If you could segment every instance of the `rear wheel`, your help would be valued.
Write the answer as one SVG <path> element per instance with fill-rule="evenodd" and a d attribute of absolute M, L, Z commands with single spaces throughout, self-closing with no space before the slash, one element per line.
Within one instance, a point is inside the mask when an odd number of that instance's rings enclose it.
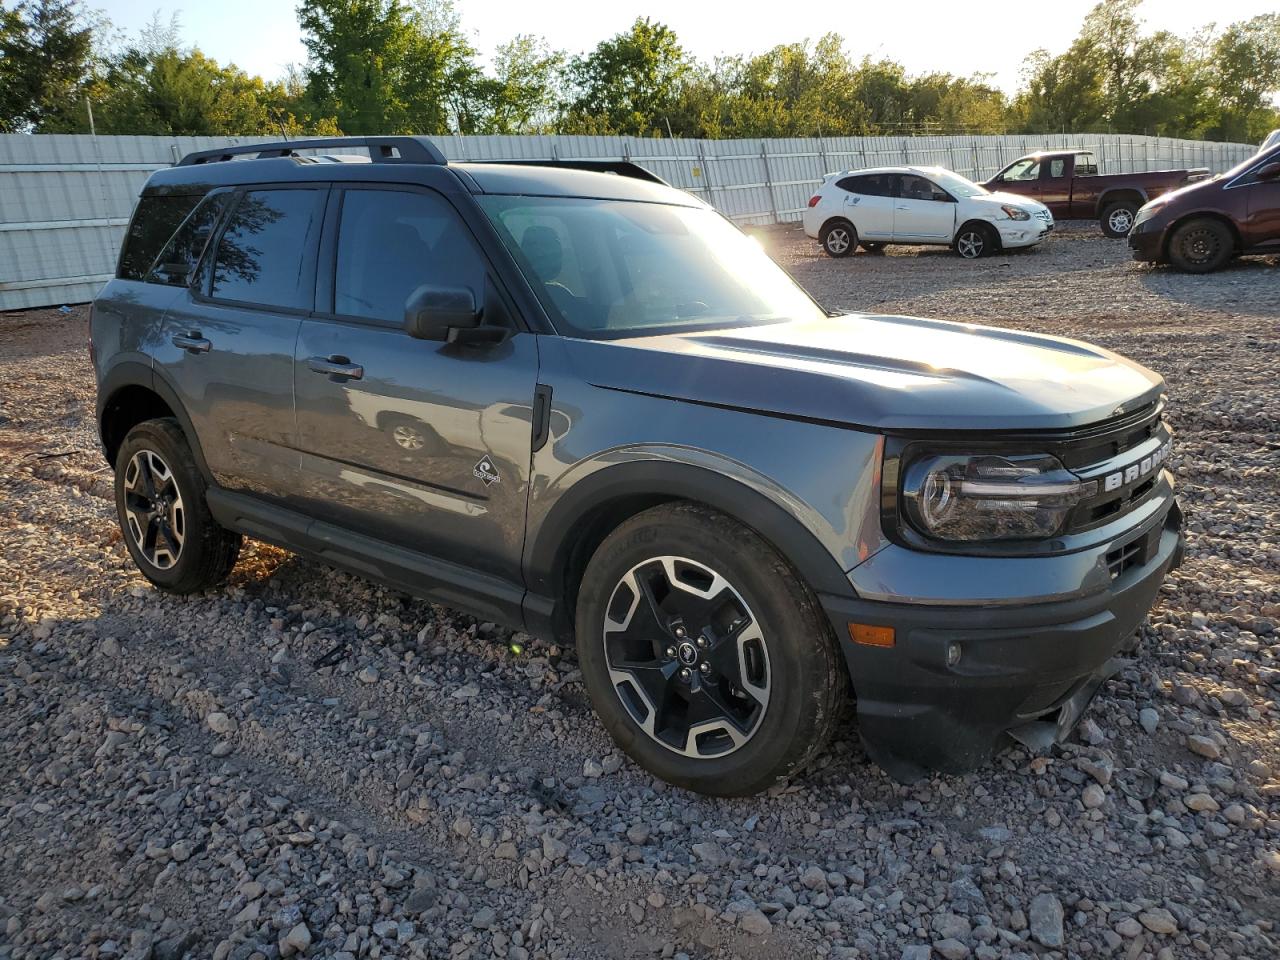
<path fill-rule="evenodd" d="M 118 517 L 126 545 L 139 570 L 156 586 L 175 593 L 191 593 L 222 582 L 233 568 L 242 542 L 241 537 L 217 525 L 205 502 L 205 482 L 183 433 L 175 419 L 146 420 L 129 431 L 116 457 L 115 493 Z"/>
<path fill-rule="evenodd" d="M 853 253 L 858 244 L 857 232 L 852 224 L 844 220 L 835 220 L 825 225 L 821 231 L 820 242 L 823 249 L 829 256 L 836 258 L 846 257 Z"/>
<path fill-rule="evenodd" d="M 966 259 L 975 259 L 993 254 L 998 248 L 998 237 L 993 227 L 983 223 L 974 223 L 963 226 L 954 241 L 954 249 L 959 256 Z"/>
<path fill-rule="evenodd" d="M 1132 228 L 1139 206 L 1134 201 L 1119 201 L 1110 204 L 1104 208 L 1100 221 L 1100 225 L 1104 235 L 1110 238 L 1117 239 L 1126 237 Z"/>
<path fill-rule="evenodd" d="M 1190 220 L 1176 228 L 1169 241 L 1169 261 L 1179 270 L 1194 273 L 1208 273 L 1221 267 L 1229 261 L 1235 252 L 1234 238 L 1229 228 L 1218 220 L 1207 218 Z"/>
<path fill-rule="evenodd" d="M 576 620 L 577 647 L 584 681 L 596 711 L 617 744 L 648 771 L 674 784 L 711 795 L 736 796 L 754 794 L 804 767 L 825 745 L 846 692 L 846 679 L 827 625 L 813 598 L 784 559 L 755 532 L 718 512 L 690 503 L 659 506 L 633 517 L 608 536 L 592 557 L 582 582 Z"/>

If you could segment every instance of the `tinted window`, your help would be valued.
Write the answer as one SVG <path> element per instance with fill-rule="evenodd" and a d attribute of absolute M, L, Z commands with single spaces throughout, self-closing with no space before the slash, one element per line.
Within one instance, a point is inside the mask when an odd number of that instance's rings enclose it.
<path fill-rule="evenodd" d="M 140 200 L 130 224 L 122 251 L 117 275 L 125 279 L 140 280 L 144 278 L 161 250 L 179 226 L 201 200 L 201 195 L 181 196 L 147 196 Z"/>
<path fill-rule="evenodd" d="M 909 199 L 944 202 L 950 199 L 947 193 L 927 178 L 915 175 L 904 174 L 900 178 L 899 197 Z"/>
<path fill-rule="evenodd" d="M 875 174 L 873 175 L 861 175 L 844 178 L 836 184 L 841 188 L 850 192 L 866 196 L 892 196 L 892 175 L 886 174 Z"/>
<path fill-rule="evenodd" d="M 249 190 L 238 202 L 217 247 L 211 294 L 217 298 L 263 305 L 293 308 L 310 308 L 314 299 L 307 255 L 320 224 L 322 191 L 309 189 L 287 190 Z"/>
<path fill-rule="evenodd" d="M 1038 179 L 1040 168 L 1039 161 L 1025 157 L 1011 166 L 1003 175 L 1003 179 L 1007 181 L 1026 181 Z"/>
<path fill-rule="evenodd" d="M 1078 154 L 1075 159 L 1074 176 L 1092 176 L 1098 174 L 1098 168 L 1096 158 L 1091 154 Z"/>
<path fill-rule="evenodd" d="M 343 197 L 338 245 L 334 311 L 339 314 L 401 324 L 408 295 L 420 286 L 468 287 L 480 300 L 486 269 L 462 223 L 447 202 L 433 194 L 384 190 L 348 190 Z"/>
<path fill-rule="evenodd" d="M 188 217 L 173 236 L 158 257 L 146 279 L 151 282 L 180 286 L 188 284 L 230 195 L 226 193 L 219 193 L 206 198 Z"/>

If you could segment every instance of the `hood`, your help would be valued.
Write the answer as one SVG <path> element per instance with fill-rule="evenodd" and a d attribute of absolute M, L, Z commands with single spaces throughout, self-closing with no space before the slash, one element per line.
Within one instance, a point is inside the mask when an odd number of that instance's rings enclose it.
<path fill-rule="evenodd" d="M 909 317 L 856 314 L 815 320 L 607 341 L 565 340 L 577 376 L 596 386 L 677 400 L 884 430 L 988 430 L 1069 429 L 1105 420 L 1154 401 L 1164 389 L 1162 377 L 1112 352 L 1077 341 L 1008 330 Z"/>
<path fill-rule="evenodd" d="M 1043 203 L 1031 197 L 1005 192 L 994 191 L 988 195 L 971 198 L 974 200 L 1002 205 L 1007 204 L 1015 205 L 1033 212 L 1039 209 L 1048 209 Z"/>
<path fill-rule="evenodd" d="M 1159 208 L 1171 201 L 1193 194 L 1210 192 L 1221 188 L 1224 180 L 1223 174 L 1208 179 L 1196 181 L 1166 192 L 1147 202 L 1144 206 L 1148 207 Z"/>

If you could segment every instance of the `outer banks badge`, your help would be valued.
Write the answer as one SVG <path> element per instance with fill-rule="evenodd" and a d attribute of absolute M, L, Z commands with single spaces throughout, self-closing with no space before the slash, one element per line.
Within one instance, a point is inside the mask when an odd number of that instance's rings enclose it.
<path fill-rule="evenodd" d="M 486 488 L 501 481 L 500 476 L 495 466 L 489 456 L 485 455 L 473 468 L 473 475 L 477 478 L 483 481 Z"/>

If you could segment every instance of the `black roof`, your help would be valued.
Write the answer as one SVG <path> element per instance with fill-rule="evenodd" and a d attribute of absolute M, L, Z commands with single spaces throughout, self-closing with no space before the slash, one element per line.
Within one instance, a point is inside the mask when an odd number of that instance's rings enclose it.
<path fill-rule="evenodd" d="M 438 176 L 443 167 L 473 193 L 543 196 L 569 196 L 696 205 L 702 203 L 686 192 L 674 189 L 653 173 L 629 161 L 548 159 L 477 162 L 449 162 L 428 138 L 392 136 L 320 138 L 245 144 L 188 154 L 175 167 L 159 170 L 147 181 L 147 191 L 184 192 L 251 183 L 292 182 L 425 182 Z M 367 149 L 370 162 L 325 162 L 319 158 L 299 155 L 299 151 L 343 151 L 353 149 Z"/>

